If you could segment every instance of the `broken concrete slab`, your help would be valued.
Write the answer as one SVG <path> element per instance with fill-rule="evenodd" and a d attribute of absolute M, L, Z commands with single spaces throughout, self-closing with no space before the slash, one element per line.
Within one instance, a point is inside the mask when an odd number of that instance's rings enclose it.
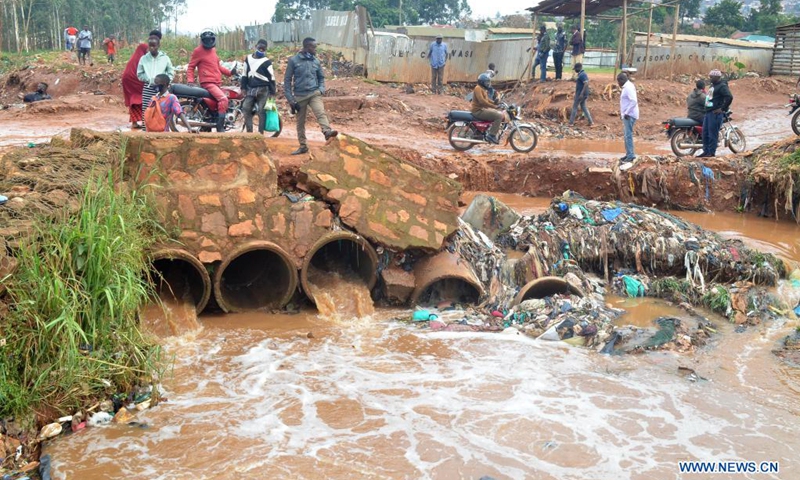
<path fill-rule="evenodd" d="M 386 298 L 388 302 L 397 305 L 405 305 L 415 288 L 415 277 L 413 272 L 408 272 L 401 268 L 395 265 L 391 265 L 381 272 L 381 276 L 384 282 Z"/>
<path fill-rule="evenodd" d="M 520 215 L 497 199 L 491 196 L 482 194 L 475 197 L 462 215 L 461 218 L 475 229 L 480 230 L 492 240 L 496 240 L 499 235 L 505 232 L 515 223 L 519 220 Z"/>
<path fill-rule="evenodd" d="M 460 184 L 441 175 L 416 167 L 353 137 L 341 135 L 322 149 L 312 149 L 312 160 L 300 168 L 300 183 L 309 193 L 335 204 L 342 222 L 370 240 L 396 250 L 415 248 L 437 250 L 441 248 L 445 239 L 458 228 L 458 197 L 461 190 Z"/>

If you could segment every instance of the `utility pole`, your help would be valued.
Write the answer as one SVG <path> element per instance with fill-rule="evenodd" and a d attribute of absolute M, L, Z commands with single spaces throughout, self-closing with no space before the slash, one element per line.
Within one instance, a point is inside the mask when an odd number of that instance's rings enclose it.
<path fill-rule="evenodd" d="M 399 0 L 399 26 L 402 26 L 402 0 Z"/>

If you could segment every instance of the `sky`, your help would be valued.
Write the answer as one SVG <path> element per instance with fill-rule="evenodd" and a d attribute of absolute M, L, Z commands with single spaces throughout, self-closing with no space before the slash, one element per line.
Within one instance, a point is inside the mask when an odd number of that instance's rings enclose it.
<path fill-rule="evenodd" d="M 258 3 L 251 0 L 225 0 L 221 2 L 217 0 L 187 0 L 187 13 L 178 20 L 178 30 L 197 33 L 202 29 L 207 27 L 215 29 L 221 26 L 230 28 L 247 25 L 269 23 L 274 11 L 276 0 L 266 0 Z M 539 0 L 467 0 L 475 17 L 494 17 L 498 11 L 503 15 L 516 13 L 536 4 Z"/>

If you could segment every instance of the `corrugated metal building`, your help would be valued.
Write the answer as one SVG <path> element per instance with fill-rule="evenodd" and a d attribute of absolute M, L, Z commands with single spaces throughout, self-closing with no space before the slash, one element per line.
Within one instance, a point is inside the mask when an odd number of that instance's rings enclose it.
<path fill-rule="evenodd" d="M 771 75 L 800 75 L 800 23 L 784 26 L 777 28 L 772 61 L 770 72 Z"/>

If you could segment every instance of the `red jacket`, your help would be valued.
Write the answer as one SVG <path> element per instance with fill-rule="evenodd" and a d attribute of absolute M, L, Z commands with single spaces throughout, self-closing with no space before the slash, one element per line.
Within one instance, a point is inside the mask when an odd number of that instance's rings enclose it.
<path fill-rule="evenodd" d="M 187 80 L 190 84 L 195 82 L 195 68 L 198 68 L 200 83 L 210 83 L 220 85 L 222 82 L 221 73 L 230 76 L 232 72 L 220 65 L 220 61 L 215 48 L 207 49 L 202 46 L 198 46 L 193 51 L 188 65 Z"/>

